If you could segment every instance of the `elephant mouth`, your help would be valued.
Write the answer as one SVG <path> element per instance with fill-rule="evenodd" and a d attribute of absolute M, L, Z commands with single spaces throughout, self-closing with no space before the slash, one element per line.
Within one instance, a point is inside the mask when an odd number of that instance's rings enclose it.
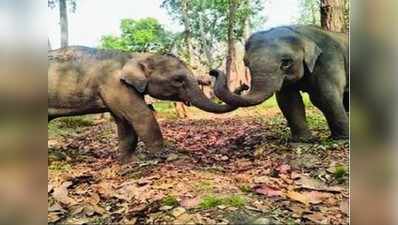
<path fill-rule="evenodd" d="M 190 107 L 188 106 L 191 106 L 191 101 L 187 100 L 184 100 L 183 102 L 186 106 Z"/>

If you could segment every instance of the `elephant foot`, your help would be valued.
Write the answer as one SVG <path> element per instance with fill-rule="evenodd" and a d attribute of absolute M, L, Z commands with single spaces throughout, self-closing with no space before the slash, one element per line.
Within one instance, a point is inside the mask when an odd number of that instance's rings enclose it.
<path fill-rule="evenodd" d="M 119 155 L 119 160 L 122 165 L 128 164 L 133 162 L 136 161 L 136 158 L 133 153 L 128 152 L 124 152 Z"/>
<path fill-rule="evenodd" d="M 138 155 L 139 160 L 144 161 L 165 161 L 168 157 L 167 151 L 163 151 L 165 150 L 163 149 L 159 151 L 148 151 L 144 153 Z"/>
<path fill-rule="evenodd" d="M 349 135 L 332 135 L 328 138 L 330 139 L 335 140 L 345 140 L 349 139 Z"/>
<path fill-rule="evenodd" d="M 307 135 L 292 135 L 290 139 L 289 140 L 290 142 L 303 143 L 311 143 L 318 142 L 319 140 L 319 138 L 314 136 L 310 134 L 305 134 Z"/>

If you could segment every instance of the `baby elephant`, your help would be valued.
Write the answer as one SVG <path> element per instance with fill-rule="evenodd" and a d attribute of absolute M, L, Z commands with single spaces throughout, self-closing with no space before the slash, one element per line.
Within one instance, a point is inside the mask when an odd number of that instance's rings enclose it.
<path fill-rule="evenodd" d="M 227 105 L 219 105 L 212 102 L 202 93 L 194 76 L 184 63 L 172 55 L 161 55 L 145 53 L 137 54 L 132 54 L 115 51 L 104 50 L 75 46 L 49 51 L 48 56 L 49 63 L 48 68 L 48 120 L 59 117 L 108 112 L 112 114 L 116 121 L 119 139 L 119 148 L 121 152 L 121 158 L 123 162 L 128 162 L 137 145 L 138 137 L 143 141 L 148 152 L 148 157 L 158 156 L 162 148 L 163 140 L 159 126 L 151 110 L 144 101 L 144 95 L 148 94 L 153 97 L 164 100 L 181 101 L 188 105 L 193 105 L 207 112 L 220 113 L 228 112 L 238 108 Z"/>
<path fill-rule="evenodd" d="M 310 131 L 307 126 L 304 106 L 300 91 L 307 92 L 313 104 L 322 111 L 328 123 L 331 133 L 331 137 L 337 139 L 346 139 L 349 133 L 348 118 L 349 81 L 348 35 L 341 33 L 327 32 L 315 26 L 284 26 L 261 32 L 255 33 L 246 41 L 244 63 L 251 71 L 251 89 L 246 95 L 240 96 L 230 92 L 227 87 L 225 75 L 218 71 L 210 71 L 211 75 L 218 76 L 215 89 L 215 95 L 223 101 L 230 105 L 244 107 L 257 105 L 268 99 L 275 93 L 279 107 L 286 118 L 292 134 L 292 139 L 296 141 L 304 141 L 313 139 Z"/>

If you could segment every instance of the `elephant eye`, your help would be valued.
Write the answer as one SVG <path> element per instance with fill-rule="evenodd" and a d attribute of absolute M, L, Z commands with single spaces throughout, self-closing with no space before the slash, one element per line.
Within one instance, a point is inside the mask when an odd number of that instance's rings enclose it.
<path fill-rule="evenodd" d="M 281 64 L 280 68 L 283 70 L 285 70 L 285 71 L 290 69 L 293 65 L 293 60 L 289 58 L 284 58 L 281 60 Z"/>
<path fill-rule="evenodd" d="M 174 83 L 180 86 L 181 85 L 183 84 L 185 80 L 185 76 L 181 74 L 177 75 L 176 74 L 173 78 Z"/>
<path fill-rule="evenodd" d="M 185 76 L 181 74 L 176 74 L 178 75 L 174 75 L 172 79 L 175 81 L 180 82 L 182 82 L 183 81 Z"/>

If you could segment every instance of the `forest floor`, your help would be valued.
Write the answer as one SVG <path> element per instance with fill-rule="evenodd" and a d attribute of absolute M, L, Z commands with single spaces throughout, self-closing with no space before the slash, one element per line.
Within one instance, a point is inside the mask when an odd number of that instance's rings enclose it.
<path fill-rule="evenodd" d="M 261 106 L 242 109 L 227 114 L 217 115 L 207 113 L 194 109 L 189 109 L 190 119 L 175 119 L 169 104 L 161 104 L 154 106 L 158 111 L 158 118 L 166 143 L 167 160 L 160 162 L 144 162 L 138 161 L 125 165 L 120 164 L 118 160 L 116 126 L 110 119 L 98 120 L 98 116 L 89 116 L 60 119 L 49 124 L 48 154 L 48 221 L 52 224 L 190 224 L 348 224 L 349 141 L 333 141 L 328 139 L 329 133 L 325 120 L 318 111 L 306 101 L 308 121 L 312 131 L 321 140 L 310 144 L 288 142 L 289 131 L 285 121 L 276 105 L 272 102 Z M 143 145 L 139 143 L 138 152 L 144 151 Z"/>

